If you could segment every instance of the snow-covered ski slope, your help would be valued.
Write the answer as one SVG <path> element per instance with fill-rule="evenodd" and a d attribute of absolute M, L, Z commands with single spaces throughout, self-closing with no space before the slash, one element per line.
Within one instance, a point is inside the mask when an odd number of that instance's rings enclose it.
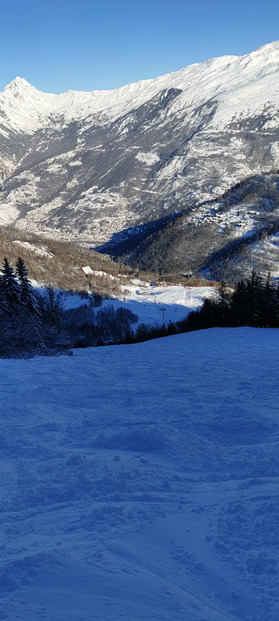
<path fill-rule="evenodd" d="M 0 518 L 0 618 L 8 621 L 277 621 L 279 617 L 278 545 L 279 541 L 279 487 L 278 382 L 279 330 L 242 329 L 215 329 L 176 336 L 131 346 L 116 346 L 74 351 L 73 356 L 48 357 L 23 360 L 0 360 L 1 411 L 0 464 L 1 513 Z"/>
<path fill-rule="evenodd" d="M 134 323 L 131 327 L 136 329 L 141 322 L 149 326 L 158 326 L 167 325 L 171 322 L 176 323 L 186 318 L 189 313 L 202 307 L 203 303 L 206 298 L 214 298 L 217 294 L 215 288 L 206 286 L 194 287 L 188 287 L 180 285 L 160 285 L 142 281 L 137 279 L 134 279 L 121 287 L 121 293 L 118 298 L 104 298 L 102 302 L 102 310 L 106 307 L 111 306 L 115 309 L 123 307 L 131 311 L 138 317 L 138 321 Z M 85 303 L 90 305 L 90 298 L 85 301 L 83 297 L 78 294 L 60 291 L 62 304 L 65 309 L 74 308 L 80 306 Z"/>

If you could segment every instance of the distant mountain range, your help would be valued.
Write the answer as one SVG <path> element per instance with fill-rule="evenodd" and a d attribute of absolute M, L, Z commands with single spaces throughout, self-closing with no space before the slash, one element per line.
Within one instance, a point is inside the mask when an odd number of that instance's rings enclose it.
<path fill-rule="evenodd" d="M 124 257 L 135 266 L 160 269 L 164 272 L 188 273 L 199 270 L 215 277 L 259 263 L 275 269 L 279 252 L 277 238 L 279 221 L 279 42 L 273 42 L 243 57 L 229 56 L 213 59 L 152 80 L 146 80 L 111 91 L 76 92 L 72 91 L 58 95 L 42 93 L 21 78 L 16 78 L 0 94 L 0 225 L 9 224 L 60 239 L 83 242 L 108 253 Z"/>

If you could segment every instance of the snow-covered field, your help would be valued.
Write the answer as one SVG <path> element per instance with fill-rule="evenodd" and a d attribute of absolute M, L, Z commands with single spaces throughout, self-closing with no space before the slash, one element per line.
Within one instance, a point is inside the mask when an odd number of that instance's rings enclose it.
<path fill-rule="evenodd" d="M 201 331 L 128 346 L 116 346 L 74 351 L 73 356 L 41 357 L 25 360 L 0 360 L 1 412 L 0 450 L 0 482 L 1 504 L 0 527 L 0 620 L 16 621 L 277 621 L 279 617 L 278 545 L 279 541 L 279 488 L 278 379 L 279 331 L 242 328 Z"/>
<path fill-rule="evenodd" d="M 121 307 L 125 307 L 135 313 L 138 318 L 138 322 L 131 327 L 135 329 L 141 323 L 151 326 L 160 326 L 172 322 L 176 323 L 184 319 L 191 311 L 196 310 L 202 306 L 205 298 L 216 297 L 216 291 L 214 287 L 202 286 L 204 287 L 187 287 L 180 285 L 176 285 L 160 286 L 138 280 L 134 280 L 122 287 L 122 294 L 117 298 L 113 298 L 103 299 L 102 308 L 108 306 L 112 306 L 116 309 Z M 89 299 L 85 299 L 78 294 L 74 294 L 67 292 L 62 292 L 62 302 L 64 309 L 74 308 L 84 304 L 89 304 Z M 36 287 L 39 284 L 34 283 Z"/>

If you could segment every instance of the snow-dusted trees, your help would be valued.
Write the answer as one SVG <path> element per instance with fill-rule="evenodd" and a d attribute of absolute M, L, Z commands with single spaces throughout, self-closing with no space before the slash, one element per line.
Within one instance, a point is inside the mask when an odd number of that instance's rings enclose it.
<path fill-rule="evenodd" d="M 27 277 L 27 272 L 23 261 L 18 258 L 16 274 L 5 257 L 0 278 L 0 312 L 1 316 L 0 331 L 0 351 L 2 355 L 12 355 L 23 350 L 28 351 L 37 347 L 41 342 L 41 333 L 40 318 L 37 309 L 35 298 L 30 284 Z"/>
<path fill-rule="evenodd" d="M 19 258 L 16 264 L 16 273 L 10 265 L 6 257 L 0 275 L 0 355 L 11 356 L 45 350 L 52 348 L 60 347 L 62 343 L 61 335 L 62 331 L 62 310 L 58 295 L 50 288 L 45 295 L 38 295 L 34 290 L 31 283 L 23 260 Z"/>
<path fill-rule="evenodd" d="M 31 284 L 29 280 L 24 261 L 19 257 L 16 264 L 16 274 L 10 265 L 7 259 L 5 257 L 2 268 L 2 274 L 0 274 L 0 308 L 5 312 L 11 315 L 19 312 L 25 309 L 34 315 L 38 314 L 36 298 Z"/>
<path fill-rule="evenodd" d="M 137 321 L 137 317 L 129 310 L 124 308 L 115 309 L 112 305 L 108 305 L 96 312 L 92 309 L 100 306 L 101 298 L 97 296 L 91 296 L 83 306 L 65 311 L 62 306 L 61 299 L 61 293 L 50 288 L 39 293 L 32 287 L 23 259 L 17 258 L 16 273 L 5 258 L 2 270 L 0 274 L 0 356 L 28 355 L 38 351 L 56 351 L 66 347 L 85 347 L 99 345 L 105 343 L 124 342 L 131 337 L 130 325 Z"/>
<path fill-rule="evenodd" d="M 19 335 L 18 316 L 18 309 L 19 289 L 16 277 L 7 259 L 5 258 L 2 268 L 2 273 L 0 276 L 0 325 L 1 329 L 0 336 L 0 351 L 4 352 L 10 349 L 11 339 Z"/>
<path fill-rule="evenodd" d="M 2 270 L 2 274 L 0 277 L 0 308 L 2 311 L 11 315 L 15 312 L 18 306 L 19 301 L 20 291 L 16 276 L 12 268 L 9 263 L 6 257 L 3 263 Z"/>
<path fill-rule="evenodd" d="M 28 274 L 23 260 L 19 257 L 16 264 L 16 274 L 18 279 L 19 291 L 19 301 L 20 305 L 30 312 L 33 315 L 38 317 L 38 305 L 34 291 L 30 281 L 28 278 Z"/>

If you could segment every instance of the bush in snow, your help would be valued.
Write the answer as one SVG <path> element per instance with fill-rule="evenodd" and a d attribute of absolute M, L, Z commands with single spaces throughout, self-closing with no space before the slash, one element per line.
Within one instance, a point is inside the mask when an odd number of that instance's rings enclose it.
<path fill-rule="evenodd" d="M 91 305 L 84 304 L 80 307 L 64 311 L 63 316 L 64 325 L 73 347 L 87 347 L 101 345 L 104 343 L 125 342 L 131 333 L 131 324 L 137 321 L 137 316 L 128 309 L 122 307 L 117 309 L 111 305 L 105 306 L 99 310 L 96 315 Z"/>

